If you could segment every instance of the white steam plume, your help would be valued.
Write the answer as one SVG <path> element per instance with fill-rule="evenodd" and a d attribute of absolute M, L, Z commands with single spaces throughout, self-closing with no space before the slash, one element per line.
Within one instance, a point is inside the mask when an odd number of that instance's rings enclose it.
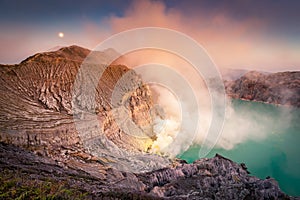
<path fill-rule="evenodd" d="M 143 80 L 155 80 L 158 76 L 164 78 L 168 85 L 172 85 L 172 88 L 168 90 L 167 87 L 160 87 L 154 84 L 150 84 L 154 91 L 156 103 L 161 110 L 163 108 L 164 116 L 157 116 L 154 121 L 154 131 L 157 137 L 152 147 L 152 152 L 158 153 L 166 153 L 173 157 L 183 152 L 192 144 L 202 144 L 206 136 L 209 142 L 213 143 L 216 141 L 210 141 L 210 136 L 206 135 L 210 126 L 212 113 L 211 108 L 209 93 L 203 80 L 195 72 L 189 63 L 174 55 L 165 52 L 150 50 L 144 50 L 141 52 L 134 52 L 123 57 L 116 61 L 117 62 L 131 66 L 142 76 Z M 279 130 L 274 132 L 274 117 L 266 112 L 259 112 L 246 107 L 241 110 L 236 111 L 230 101 L 227 101 L 226 113 L 226 117 L 222 133 L 215 147 L 226 149 L 233 149 L 237 144 L 242 143 L 248 140 L 261 140 L 276 132 L 279 133 L 286 127 L 279 126 L 275 129 Z M 190 104 L 190 96 L 185 94 L 187 87 L 180 82 L 173 80 L 168 71 L 165 72 L 158 67 L 158 71 L 154 73 L 146 68 L 138 69 L 144 63 L 149 63 L 150 61 L 164 64 L 184 78 L 190 85 L 195 94 L 197 103 L 199 110 L 194 104 Z M 288 113 L 280 113 L 277 118 L 285 121 L 285 126 L 289 125 Z M 196 130 L 191 128 L 195 123 L 200 123 Z M 194 130 L 197 133 L 193 134 Z"/>

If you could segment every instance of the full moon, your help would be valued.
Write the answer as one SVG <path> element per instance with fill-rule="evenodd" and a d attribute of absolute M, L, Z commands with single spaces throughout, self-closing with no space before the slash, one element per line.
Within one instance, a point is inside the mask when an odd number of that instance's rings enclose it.
<path fill-rule="evenodd" d="M 63 32 L 59 32 L 58 35 L 61 39 L 62 38 L 64 37 L 64 33 Z"/>

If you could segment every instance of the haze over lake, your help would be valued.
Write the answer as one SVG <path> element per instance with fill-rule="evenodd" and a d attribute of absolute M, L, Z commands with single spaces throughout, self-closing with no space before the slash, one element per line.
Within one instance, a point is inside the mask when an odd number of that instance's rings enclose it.
<path fill-rule="evenodd" d="M 299 132 L 300 128 L 300 109 L 283 106 L 278 106 L 255 102 L 250 102 L 238 100 L 233 100 L 232 103 L 235 113 L 242 117 L 249 111 L 258 114 L 255 116 L 261 116 L 260 119 L 254 118 L 252 122 L 253 128 L 249 130 L 250 135 L 257 135 L 255 126 L 259 124 L 263 126 L 264 121 L 259 120 L 268 117 L 268 124 L 265 124 L 267 132 L 264 138 L 248 138 L 245 142 L 235 145 L 234 148 L 228 150 L 219 148 L 215 148 L 209 153 L 208 157 L 213 157 L 217 153 L 240 163 L 245 163 L 248 169 L 253 176 L 257 176 L 261 178 L 265 178 L 269 176 L 277 180 L 282 190 L 286 192 L 290 195 L 300 195 L 300 172 L 299 168 L 300 164 L 299 148 L 300 134 Z M 188 161 L 188 162 L 192 162 L 199 158 L 198 154 L 200 146 L 198 145 L 194 145 L 179 157 Z M 233 118 L 227 120 L 228 124 Z M 289 123 L 286 123 L 288 119 Z M 240 126 L 244 126 L 242 123 Z"/>

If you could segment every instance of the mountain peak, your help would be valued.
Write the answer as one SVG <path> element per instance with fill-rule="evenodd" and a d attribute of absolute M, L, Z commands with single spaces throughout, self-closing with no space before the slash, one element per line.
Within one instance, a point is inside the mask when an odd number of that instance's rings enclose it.
<path fill-rule="evenodd" d="M 65 51 L 77 52 L 86 51 L 90 51 L 90 50 L 76 45 L 73 45 L 69 46 L 65 46 L 58 49 L 57 51 L 62 51 L 67 52 Z"/>
<path fill-rule="evenodd" d="M 42 62 L 49 61 L 62 60 L 66 60 L 78 62 L 82 62 L 90 53 L 94 53 L 90 57 L 91 60 L 101 63 L 110 63 L 116 58 L 120 56 L 120 54 L 115 50 L 111 48 L 106 49 L 102 51 L 96 51 L 98 50 L 92 51 L 91 50 L 75 45 L 70 45 L 72 46 L 62 47 L 57 46 L 53 48 L 46 52 L 38 53 L 34 55 L 27 58 L 21 62 L 22 64 L 30 62 Z"/>
<path fill-rule="evenodd" d="M 66 60 L 77 61 L 82 62 L 87 56 L 90 52 L 91 51 L 85 48 L 81 47 L 80 47 L 76 45 L 72 45 L 67 47 L 62 47 L 57 50 L 40 53 L 38 53 L 34 55 L 27 58 L 20 63 L 43 61 L 58 60 L 56 59 Z M 55 47 L 52 49 L 56 49 L 59 47 Z"/>

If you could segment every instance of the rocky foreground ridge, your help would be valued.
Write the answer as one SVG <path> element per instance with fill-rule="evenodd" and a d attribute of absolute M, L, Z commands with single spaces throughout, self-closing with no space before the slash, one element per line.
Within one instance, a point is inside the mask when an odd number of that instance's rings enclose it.
<path fill-rule="evenodd" d="M 91 51 L 73 45 L 53 52 L 40 53 L 30 57 L 17 65 L 0 65 L 0 158 L 1 178 L 0 199 L 27 199 L 31 197 L 42 197 L 62 199 L 219 199 L 294 199 L 281 192 L 276 181 L 270 178 L 263 180 L 250 176 L 247 171 L 245 165 L 240 165 L 218 155 L 211 159 L 201 159 L 192 164 L 146 153 L 155 139 L 151 132 L 155 112 L 150 91 L 135 72 L 122 65 L 111 65 L 107 67 L 103 75 L 96 85 L 95 106 L 92 111 L 80 99 L 91 101 L 90 96 L 84 96 L 86 88 L 81 88 L 73 94 L 75 81 L 80 65 Z M 124 132 L 116 121 L 114 112 L 125 119 L 130 119 L 128 126 L 134 126 L 130 131 L 145 134 L 141 138 Z M 96 115 L 99 126 L 92 126 L 88 120 L 80 121 L 81 116 L 73 118 L 78 114 L 74 111 L 72 102 L 88 115 L 92 112 Z M 121 85 L 122 101 L 115 106 L 111 101 L 112 94 L 117 83 L 125 73 L 129 76 Z M 101 52 L 95 52 L 100 64 L 96 66 L 101 68 L 108 62 L 111 55 L 117 53 L 112 50 Z M 90 73 L 91 79 L 96 78 Z M 125 114 L 120 115 L 123 110 Z"/>
<path fill-rule="evenodd" d="M 227 94 L 231 97 L 237 99 L 242 99 L 246 100 L 263 102 L 267 103 L 300 107 L 300 71 L 289 72 L 267 73 L 263 73 L 254 71 L 250 71 L 245 74 L 236 80 L 230 81 L 225 81 L 225 85 Z"/>
<path fill-rule="evenodd" d="M 289 197 L 280 190 L 277 183 L 274 179 L 270 178 L 263 180 L 250 176 L 244 164 L 238 164 L 219 155 L 209 159 L 201 159 L 191 164 L 187 164 L 183 161 L 174 161 L 173 164 L 165 168 L 146 173 L 137 174 L 129 172 L 122 172 L 110 167 L 103 166 L 96 169 L 101 176 L 94 176 L 93 174 L 86 172 L 85 168 L 81 169 L 69 167 L 62 167 L 55 160 L 39 156 L 33 153 L 12 145 L 0 143 L 0 170 L 1 178 L 0 199 L 14 199 L 18 197 L 21 199 L 29 199 L 34 197 L 54 199 L 160 199 L 269 199 L 300 199 L 300 198 Z M 86 164 L 92 164 L 93 161 L 86 159 Z"/>

